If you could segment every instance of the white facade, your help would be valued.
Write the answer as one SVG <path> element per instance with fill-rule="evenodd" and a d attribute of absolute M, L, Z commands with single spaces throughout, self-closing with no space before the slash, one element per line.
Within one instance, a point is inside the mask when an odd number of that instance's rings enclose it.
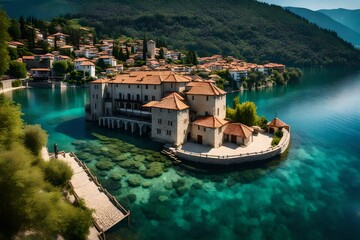
<path fill-rule="evenodd" d="M 210 115 L 221 118 L 225 118 L 226 114 L 226 95 L 215 96 L 197 95 L 193 95 L 187 94 L 187 99 L 190 105 L 192 110 L 195 111 L 197 116 L 205 116 Z"/>
<path fill-rule="evenodd" d="M 152 111 L 152 138 L 157 141 L 164 142 L 169 142 L 177 146 L 183 144 L 186 140 L 187 135 L 188 131 L 189 121 L 189 109 L 179 110 L 175 110 L 156 108 L 152 108 L 151 113 Z"/>

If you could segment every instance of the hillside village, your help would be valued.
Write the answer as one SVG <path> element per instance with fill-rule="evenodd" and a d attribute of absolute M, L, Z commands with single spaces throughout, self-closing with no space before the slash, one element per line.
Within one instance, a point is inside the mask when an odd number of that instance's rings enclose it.
<path fill-rule="evenodd" d="M 285 65 L 277 63 L 258 64 L 245 62 L 231 56 L 225 57 L 218 55 L 206 57 L 199 57 L 192 51 L 186 52 L 174 51 L 162 46 L 158 47 L 155 41 L 151 40 L 144 42 L 144 40 L 125 40 L 103 39 L 94 44 L 93 34 L 89 33 L 82 37 L 78 47 L 69 44 L 69 35 L 60 32 L 44 37 L 39 29 L 35 29 L 36 41 L 46 44 L 54 51 L 47 53 L 42 53 L 40 48 L 31 49 L 33 53 L 24 50 L 25 46 L 22 42 L 12 41 L 8 43 L 9 48 L 25 54 L 16 61 L 25 63 L 30 79 L 36 81 L 45 81 L 52 80 L 59 81 L 63 80 L 73 83 L 80 82 L 85 83 L 104 76 L 111 77 L 121 73 L 128 73 L 134 71 L 171 71 L 178 74 L 195 78 L 202 78 L 213 81 L 216 85 L 222 89 L 226 88 L 230 90 L 235 89 L 259 87 L 267 87 L 278 81 L 272 74 L 275 69 L 281 84 L 286 82 L 291 77 L 283 75 L 286 71 Z"/>

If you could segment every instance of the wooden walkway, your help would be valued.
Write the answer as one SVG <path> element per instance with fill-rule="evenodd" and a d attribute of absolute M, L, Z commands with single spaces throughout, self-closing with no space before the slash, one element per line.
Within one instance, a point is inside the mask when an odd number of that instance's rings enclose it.
<path fill-rule="evenodd" d="M 73 171 L 73 175 L 70 181 L 70 184 L 74 192 L 76 200 L 83 199 L 87 208 L 95 210 L 92 215 L 94 224 L 99 231 L 103 234 L 112 227 L 130 215 L 130 212 L 123 208 L 115 198 L 105 189 L 100 185 L 95 176 L 93 176 L 87 166 L 76 157 L 74 153 L 70 152 L 71 153 L 60 154 L 58 155 L 59 159 L 63 160 L 69 164 Z"/>

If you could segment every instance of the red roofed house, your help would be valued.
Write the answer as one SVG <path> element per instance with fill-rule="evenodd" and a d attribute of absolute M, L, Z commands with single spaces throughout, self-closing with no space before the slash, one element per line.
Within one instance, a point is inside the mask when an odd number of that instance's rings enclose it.
<path fill-rule="evenodd" d="M 230 123 L 225 126 L 224 135 L 224 141 L 231 142 L 240 145 L 247 145 L 253 141 L 253 135 L 254 129 L 250 127 L 240 123 Z"/>
<path fill-rule="evenodd" d="M 268 132 L 273 133 L 280 129 L 280 131 L 283 127 L 284 128 L 290 132 L 290 126 L 283 122 L 283 121 L 276 117 L 277 118 L 274 118 L 271 122 L 270 121 L 267 125 Z"/>

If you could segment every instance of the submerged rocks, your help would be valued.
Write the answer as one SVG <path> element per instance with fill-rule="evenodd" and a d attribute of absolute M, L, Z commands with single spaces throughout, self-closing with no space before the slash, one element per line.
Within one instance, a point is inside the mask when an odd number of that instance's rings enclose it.
<path fill-rule="evenodd" d="M 110 161 L 106 160 L 102 160 L 98 162 L 94 165 L 100 170 L 109 170 L 113 168 L 115 164 Z"/>
<path fill-rule="evenodd" d="M 141 178 L 139 176 L 133 175 L 131 176 L 127 179 L 127 181 L 129 185 L 129 186 L 136 187 L 141 185 Z"/>
<path fill-rule="evenodd" d="M 164 167 L 162 163 L 158 162 L 153 162 L 148 165 L 149 168 L 146 170 L 144 172 L 143 176 L 147 178 L 153 178 L 161 175 L 164 171 Z"/>

